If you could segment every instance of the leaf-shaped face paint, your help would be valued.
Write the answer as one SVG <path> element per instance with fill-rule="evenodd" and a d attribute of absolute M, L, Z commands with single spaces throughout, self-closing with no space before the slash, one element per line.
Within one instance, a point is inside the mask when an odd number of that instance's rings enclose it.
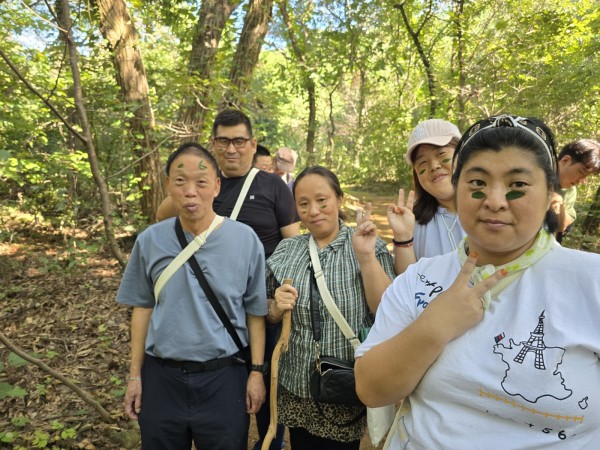
<path fill-rule="evenodd" d="M 183 168 L 184 167 L 184 163 L 179 163 L 181 164 L 178 164 L 177 168 Z"/>
<path fill-rule="evenodd" d="M 320 205 L 320 209 L 325 209 L 327 206 L 328 205 Z"/>
<path fill-rule="evenodd" d="M 423 169 L 418 172 L 419 175 L 423 175 L 426 171 L 426 169 Z"/>
<path fill-rule="evenodd" d="M 509 191 L 505 196 L 507 200 L 514 200 L 523 197 L 525 194 L 525 192 L 521 191 Z"/>
<path fill-rule="evenodd" d="M 487 196 L 486 195 L 483 191 L 476 191 L 472 193 L 472 198 L 477 199 L 483 199 Z"/>
<path fill-rule="evenodd" d="M 451 158 L 447 158 L 447 159 L 442 160 L 442 163 L 446 164 L 451 161 Z"/>
<path fill-rule="evenodd" d="M 203 160 L 200 160 L 198 164 L 198 168 L 202 170 L 206 170 L 207 168 L 207 167 L 204 162 Z"/>

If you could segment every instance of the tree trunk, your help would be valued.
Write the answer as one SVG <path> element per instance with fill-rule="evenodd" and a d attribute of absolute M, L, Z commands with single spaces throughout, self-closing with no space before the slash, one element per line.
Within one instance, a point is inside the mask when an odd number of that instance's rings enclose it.
<path fill-rule="evenodd" d="M 600 233 L 600 186 L 598 186 L 595 194 L 594 199 L 589 209 L 583 224 L 582 227 L 582 234 L 585 236 L 595 236 L 597 237 Z M 584 242 L 583 249 L 590 249 Z"/>
<path fill-rule="evenodd" d="M 303 80 L 302 84 L 307 93 L 309 111 L 307 127 L 306 156 L 306 164 L 311 165 L 315 163 L 315 157 L 314 152 L 316 131 L 317 127 L 316 120 L 316 86 L 314 81 L 311 77 L 311 69 L 308 63 L 304 47 L 300 45 L 298 38 L 294 31 L 290 17 L 287 10 L 287 0 L 280 0 L 279 3 L 281 13 L 291 46 L 293 54 L 299 64 Z"/>
<path fill-rule="evenodd" d="M 456 30 L 457 58 L 458 74 L 458 94 L 457 98 L 458 106 L 458 128 L 462 130 L 467 126 L 466 121 L 465 110 L 467 100 L 465 67 L 464 55 L 463 22 L 464 0 L 455 0 L 454 3 L 455 8 L 454 19 Z"/>
<path fill-rule="evenodd" d="M 252 78 L 252 74 L 258 62 L 260 53 L 268 28 L 272 13 L 273 0 L 250 0 L 248 11 L 244 19 L 244 23 L 243 27 L 232 63 L 229 77 L 232 85 L 232 91 L 228 92 L 225 101 L 224 107 L 240 107 L 244 104 L 245 95 Z"/>
<path fill-rule="evenodd" d="M 112 50 L 118 83 L 122 91 L 124 100 L 133 115 L 129 120 L 131 139 L 134 156 L 141 162 L 136 165 L 136 173 L 139 179 L 139 188 L 142 193 L 141 206 L 142 213 L 148 218 L 149 222 L 154 222 L 159 204 L 166 195 L 163 172 L 159 153 L 155 148 L 156 144 L 153 138 L 154 118 L 148 92 L 148 82 L 138 41 L 138 35 L 124 0 L 97 0 L 102 34 L 108 41 Z"/>
<path fill-rule="evenodd" d="M 415 46 L 425 70 L 428 84 L 430 107 L 430 118 L 435 118 L 437 109 L 436 84 L 435 78 L 430 60 L 423 47 L 420 40 L 420 35 L 423 28 L 432 15 L 432 3 L 430 0 L 428 11 L 425 12 L 423 20 L 419 27 L 415 31 L 412 27 L 405 11 L 403 3 L 393 6 L 400 11 L 405 27 L 411 38 Z"/>
<path fill-rule="evenodd" d="M 82 130 L 81 137 L 87 153 L 92 174 L 100 193 L 104 226 L 107 239 L 112 252 L 122 267 L 125 267 L 125 259 L 115 239 L 112 225 L 111 206 L 107 183 L 101 172 L 91 134 L 91 131 L 84 103 L 82 90 L 81 79 L 78 63 L 78 56 L 76 47 L 72 35 L 72 24 L 70 16 L 70 5 L 68 0 L 57 0 L 57 17 L 60 34 L 60 38 L 64 40 L 68 50 L 68 56 L 72 74 L 73 84 L 74 101 L 78 117 Z"/>
<path fill-rule="evenodd" d="M 194 80 L 189 96 L 182 105 L 179 112 L 179 121 L 185 129 L 180 137 L 181 142 L 198 139 L 202 132 L 205 115 L 209 102 L 211 69 L 216 55 L 223 30 L 230 15 L 242 0 L 206 0 L 201 2 L 198 21 L 195 28 L 188 68 L 188 72 Z"/>

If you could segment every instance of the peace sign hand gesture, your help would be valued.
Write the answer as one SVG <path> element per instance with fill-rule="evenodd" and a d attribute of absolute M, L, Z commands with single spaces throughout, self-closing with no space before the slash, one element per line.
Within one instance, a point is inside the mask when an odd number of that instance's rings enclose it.
<path fill-rule="evenodd" d="M 393 204 L 388 207 L 387 215 L 389 224 L 392 229 L 395 241 L 407 241 L 413 238 L 415 221 L 415 217 L 413 213 L 414 199 L 415 194 L 413 190 L 410 190 L 405 202 L 404 189 L 400 189 L 398 197 L 397 204 Z"/>
<path fill-rule="evenodd" d="M 447 343 L 462 335 L 482 320 L 484 316 L 483 299 L 484 294 L 491 289 L 502 279 L 507 275 L 507 271 L 503 269 L 499 270 L 485 280 L 471 286 L 470 281 L 477 262 L 477 252 L 472 252 L 465 262 L 461 270 L 452 285 L 444 292 L 430 302 L 421 316 L 435 322 L 434 328 L 439 335 Z"/>
<path fill-rule="evenodd" d="M 371 220 L 372 205 L 369 201 L 364 208 L 366 209 L 358 209 L 356 216 L 356 229 L 354 234 L 352 237 L 352 242 L 355 255 L 359 261 L 362 259 L 375 254 L 377 231 L 376 225 Z"/>

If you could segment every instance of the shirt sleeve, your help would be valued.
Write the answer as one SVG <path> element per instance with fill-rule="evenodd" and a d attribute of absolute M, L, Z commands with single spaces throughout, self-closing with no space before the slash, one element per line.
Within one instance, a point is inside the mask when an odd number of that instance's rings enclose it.
<path fill-rule="evenodd" d="M 564 196 L 563 200 L 566 206 L 566 214 L 571 217 L 573 221 L 576 219 L 577 215 L 575 208 L 576 201 L 577 195 L 577 190 L 574 188 L 567 190 Z"/>
<path fill-rule="evenodd" d="M 267 315 L 267 310 L 265 280 L 265 263 L 264 248 L 256 235 L 253 231 L 252 234 L 255 250 L 253 252 L 256 256 L 254 263 L 249 265 L 247 288 L 244 300 L 246 307 L 246 312 L 255 315 Z"/>
<path fill-rule="evenodd" d="M 119 289 L 116 298 L 117 303 L 131 306 L 146 307 L 150 308 L 155 306 L 155 302 L 153 290 L 153 284 L 146 261 L 143 254 L 143 237 L 140 235 L 135 243 L 123 275 Z"/>
<path fill-rule="evenodd" d="M 393 280 L 395 278 L 395 274 L 393 262 L 393 258 L 387 247 L 386 243 L 379 237 L 376 244 L 376 257 L 384 270 L 389 277 Z"/>
<path fill-rule="evenodd" d="M 407 269 L 403 274 L 399 275 L 385 291 L 375 317 L 375 322 L 364 342 L 358 348 L 355 353 L 356 358 L 362 356 L 372 348 L 390 339 L 402 331 L 416 319 L 415 310 L 413 306 L 414 292 L 414 287 L 410 281 L 416 276 L 416 263 Z"/>
<path fill-rule="evenodd" d="M 277 222 L 279 228 L 282 228 L 291 224 L 299 221 L 299 217 L 297 213 L 292 193 L 283 180 L 279 179 L 274 187 L 275 193 L 275 214 Z"/>

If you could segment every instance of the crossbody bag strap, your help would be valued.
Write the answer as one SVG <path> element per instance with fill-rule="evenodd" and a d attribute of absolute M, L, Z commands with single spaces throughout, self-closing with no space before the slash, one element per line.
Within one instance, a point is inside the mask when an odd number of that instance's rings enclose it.
<path fill-rule="evenodd" d="M 223 217 L 216 214 L 208 229 L 194 238 L 171 262 L 163 271 L 155 283 L 154 288 L 155 303 L 158 303 L 159 294 L 166 283 L 179 268 L 197 251 L 204 245 L 209 234 L 218 226 L 223 222 Z M 179 222 L 179 216 L 176 219 L 176 230 Z"/>
<path fill-rule="evenodd" d="M 259 169 L 253 167 L 247 175 L 234 207 L 231 214 L 229 218 L 232 220 L 237 220 L 238 215 L 245 200 L 248 191 L 252 182 L 259 171 Z"/>
<path fill-rule="evenodd" d="M 321 323 L 319 310 L 318 303 L 315 299 L 315 292 L 316 288 L 314 278 L 314 273 L 313 268 L 311 263 L 310 270 L 310 278 L 309 285 L 310 299 L 309 297 L 311 320 L 311 324 L 314 341 L 318 347 L 320 341 L 321 335 Z M 317 351 L 317 356 L 320 356 L 320 351 Z"/>
<path fill-rule="evenodd" d="M 316 244 L 312 235 L 309 237 L 309 249 L 311 261 L 315 272 L 315 277 L 320 294 L 327 309 L 344 335 L 350 342 L 355 349 L 361 344 L 359 340 L 339 309 L 332 297 L 327 287 L 325 279 L 318 256 Z"/>
<path fill-rule="evenodd" d="M 193 254 L 188 260 L 189 263 L 199 283 L 215 312 L 223 324 L 238 348 L 240 352 L 243 352 L 244 348 L 240 338 L 226 313 L 206 279 L 200 266 Z M 179 241 L 182 248 L 185 248 L 188 244 L 184 233 L 180 223 L 177 220 L 176 225 L 176 233 Z"/>

